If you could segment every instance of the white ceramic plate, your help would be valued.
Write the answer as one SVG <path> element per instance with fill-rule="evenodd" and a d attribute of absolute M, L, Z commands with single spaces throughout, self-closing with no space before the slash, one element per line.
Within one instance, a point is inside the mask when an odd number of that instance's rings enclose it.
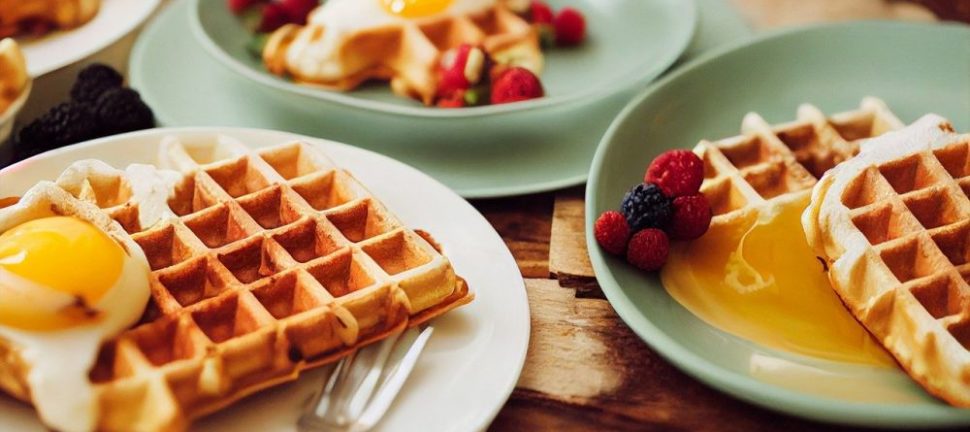
<path fill-rule="evenodd" d="M 351 171 L 408 226 L 428 230 L 441 243 L 457 272 L 467 280 L 476 297 L 473 302 L 434 321 L 435 332 L 413 372 L 378 429 L 389 431 L 472 431 L 486 428 L 513 390 L 525 359 L 530 329 L 528 305 L 523 281 L 513 258 L 497 233 L 473 207 L 441 184 L 413 168 L 378 154 L 337 143 L 280 132 L 251 129 L 184 128 L 180 129 L 158 129 L 106 138 L 49 152 L 0 171 L 0 197 L 20 194 L 39 180 L 54 178 L 74 160 L 97 157 L 119 168 L 131 163 L 154 163 L 160 137 L 173 134 L 189 140 L 225 134 L 257 147 L 299 138 L 318 145 L 341 166 Z M 320 385 L 320 372 L 316 371 L 305 375 L 295 382 L 260 392 L 198 423 L 195 429 L 207 431 L 293 431 L 303 403 Z M 45 431 L 30 408 L 0 394 L 0 430 Z"/>
<path fill-rule="evenodd" d="M 77 28 L 63 31 L 57 31 L 40 38 L 25 38 L 19 39 L 27 61 L 29 74 L 35 78 L 76 62 L 102 50 L 131 32 L 148 18 L 158 5 L 161 0 L 101 0 L 100 10 L 89 22 Z M 19 0 L 2 0 L 6 1 L 21 1 Z"/>

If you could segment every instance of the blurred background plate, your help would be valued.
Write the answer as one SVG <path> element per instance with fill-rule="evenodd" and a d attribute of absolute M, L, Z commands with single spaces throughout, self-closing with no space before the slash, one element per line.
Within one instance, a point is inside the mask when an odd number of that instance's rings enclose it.
<path fill-rule="evenodd" d="M 653 85 L 626 108 L 604 136 L 594 159 L 586 192 L 586 232 L 590 256 L 599 282 L 615 310 L 634 331 L 663 356 L 688 373 L 710 385 L 746 401 L 783 412 L 822 421 L 884 427 L 970 426 L 970 410 L 953 408 L 933 398 L 900 370 L 831 362 L 772 350 L 727 334 L 703 322 L 669 296 L 656 276 L 640 272 L 620 259 L 604 255 L 592 236 L 592 226 L 597 214 L 617 207 L 625 191 L 642 179 L 644 169 L 657 154 L 670 148 L 691 148 L 701 139 L 717 139 L 737 135 L 744 114 L 755 110 L 773 124 L 794 119 L 797 106 L 808 101 L 830 114 L 856 108 L 865 95 L 879 96 L 907 124 L 929 111 L 948 117 L 959 131 L 970 131 L 970 29 L 962 26 L 864 22 L 805 28 L 776 33 L 709 53 Z"/>
<path fill-rule="evenodd" d="M 299 84 L 268 72 L 261 61 L 246 48 L 253 36 L 240 18 L 231 13 L 223 0 L 191 0 L 195 11 L 192 21 L 193 29 L 205 48 L 217 59 L 236 72 L 260 84 L 282 91 L 367 110 L 423 117 L 473 117 L 494 113 L 506 113 L 559 105 L 575 101 L 590 101 L 619 92 L 632 83 L 651 79 L 668 66 L 680 53 L 690 36 L 694 12 L 693 2 L 670 0 L 550 0 L 549 4 L 556 10 L 566 6 L 574 7 L 585 14 L 589 36 L 580 46 L 570 48 L 556 47 L 543 50 L 545 64 L 541 77 L 546 94 L 543 98 L 509 104 L 453 109 L 426 107 L 416 101 L 395 95 L 386 83 L 374 83 L 349 92 L 337 92 Z"/>
<path fill-rule="evenodd" d="M 614 93 L 552 105 L 512 111 L 486 111 L 472 117 L 416 116 L 368 109 L 283 91 L 250 80 L 212 57 L 193 37 L 190 23 L 196 13 L 188 0 L 173 3 L 138 39 L 130 63 L 130 81 L 154 110 L 161 124 L 169 126 L 207 125 L 246 126 L 285 130 L 346 142 L 388 155 L 411 165 L 441 181 L 466 198 L 491 197 L 549 190 L 584 182 L 595 146 L 603 132 L 629 98 L 672 64 L 692 39 L 696 12 L 692 2 L 669 0 L 623 0 L 644 3 L 651 15 L 641 22 L 609 14 L 624 10 L 605 0 L 578 0 L 572 3 L 590 14 L 590 51 L 609 50 L 613 45 L 610 40 L 622 34 L 649 37 L 636 44 L 638 50 L 628 54 L 652 59 L 646 70 L 639 71 L 639 77 L 613 89 Z M 563 56 L 582 55 L 582 50 Z"/>
<path fill-rule="evenodd" d="M 29 74 L 35 78 L 83 59 L 105 48 L 130 33 L 151 16 L 152 11 L 159 5 L 160 0 L 101 0 L 100 8 L 97 13 L 90 21 L 75 29 L 56 31 L 39 38 L 18 38 L 27 61 Z"/>

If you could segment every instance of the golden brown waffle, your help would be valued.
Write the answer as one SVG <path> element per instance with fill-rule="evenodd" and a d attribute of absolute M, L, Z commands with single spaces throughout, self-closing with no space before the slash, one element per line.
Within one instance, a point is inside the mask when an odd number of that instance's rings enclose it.
<path fill-rule="evenodd" d="M 79 168 L 62 177 L 58 184 L 77 198 L 95 205 L 118 222 L 143 250 L 151 268 L 151 300 L 140 325 L 104 345 L 91 375 L 101 407 L 98 426 L 108 430 L 183 430 L 192 419 L 220 409 L 254 392 L 295 378 L 304 370 L 332 362 L 364 345 L 468 303 L 473 297 L 462 279 L 456 276 L 448 259 L 421 235 L 407 228 L 346 171 L 340 169 L 310 145 L 295 142 L 256 151 L 231 140 L 185 144 L 173 138 L 162 144 L 162 162 L 182 172 L 181 176 L 165 170 L 153 178 L 144 166 L 133 166 L 126 171 Z M 22 374 L 22 362 L 0 356 L 0 378 Z M 16 351 L 11 349 L 0 342 L 0 355 Z M 164 200 L 156 200 L 159 187 L 167 192 Z M 6 390 L 26 400 L 12 385 Z"/>
<path fill-rule="evenodd" d="M 710 202 L 714 215 L 711 226 L 732 223 L 739 218 L 746 217 L 773 202 L 787 202 L 805 197 L 823 173 L 838 163 L 855 155 L 860 141 L 903 126 L 889 110 L 881 100 L 866 97 L 858 110 L 836 114 L 828 118 L 812 105 L 799 106 L 797 121 L 771 126 L 759 114 L 751 113 L 743 119 L 741 135 L 712 142 L 703 140 L 695 149 L 705 163 L 705 178 L 701 190 Z"/>
<path fill-rule="evenodd" d="M 5 0 L 0 2 L 0 38 L 18 35 L 22 33 L 36 33 L 39 27 L 44 28 L 72 29 L 89 21 L 97 12 L 100 6 L 100 0 Z"/>
<path fill-rule="evenodd" d="M 2 117 L 13 103 L 21 96 L 27 87 L 29 79 L 26 68 L 26 61 L 18 45 L 15 40 L 8 38 L 0 38 L 0 117 Z"/>
<path fill-rule="evenodd" d="M 931 393 L 954 405 L 970 407 L 970 198 L 970 134 L 956 135 L 947 121 L 938 116 L 929 115 L 907 128 L 866 143 L 860 155 L 829 172 L 814 189 L 811 203 L 802 218 L 806 236 L 816 251 L 830 262 L 829 277 L 836 291 L 851 311 L 894 356 L 910 375 Z"/>
<path fill-rule="evenodd" d="M 426 104 L 432 104 L 437 86 L 436 70 L 443 53 L 464 43 L 479 44 L 500 63 L 520 65 L 540 74 L 543 64 L 537 29 L 507 7 L 504 0 L 499 0 L 494 6 L 475 14 L 426 18 L 379 25 L 349 32 L 336 41 L 322 26 L 313 24 L 313 16 L 327 5 L 322 6 L 312 13 L 307 26 L 289 25 L 283 26 L 272 34 L 263 51 L 263 59 L 269 71 L 275 74 L 289 76 L 297 82 L 316 85 L 335 90 L 350 90 L 369 80 L 390 80 L 392 90 L 400 95 L 417 99 Z"/>

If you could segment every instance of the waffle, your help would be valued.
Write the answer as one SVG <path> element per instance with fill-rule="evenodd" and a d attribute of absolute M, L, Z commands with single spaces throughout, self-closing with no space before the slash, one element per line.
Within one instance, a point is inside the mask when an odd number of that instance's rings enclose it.
<path fill-rule="evenodd" d="M 803 224 L 808 241 L 818 253 L 830 262 L 829 277 L 835 290 L 850 310 L 886 348 L 906 371 L 928 391 L 954 405 L 970 408 L 970 199 L 970 134 L 955 135 L 950 124 L 940 116 L 928 115 L 907 128 L 866 143 L 859 156 L 829 172 L 814 189 L 810 206 L 803 215 Z"/>
<path fill-rule="evenodd" d="M 712 226 L 731 224 L 775 203 L 795 201 L 806 197 L 819 178 L 829 169 L 856 154 L 861 141 L 901 127 L 902 123 L 879 99 L 869 97 L 863 100 L 858 110 L 836 114 L 828 118 L 816 107 L 806 104 L 799 107 L 796 121 L 771 126 L 757 113 L 748 113 L 742 122 L 741 135 L 714 142 L 703 140 L 693 149 L 705 162 L 705 177 L 700 191 L 709 199 L 713 211 Z"/>
<path fill-rule="evenodd" d="M 0 38 L 26 33 L 31 34 L 36 34 L 52 28 L 65 29 L 72 29 L 88 22 L 98 12 L 100 5 L 100 0 L 5 0 L 0 3 Z"/>
<path fill-rule="evenodd" d="M 21 95 L 27 86 L 29 79 L 26 68 L 26 61 L 16 41 L 12 39 L 4 39 L 0 38 L 0 116 L 2 116 L 9 108 Z"/>
<path fill-rule="evenodd" d="M 295 379 L 302 371 L 332 362 L 358 348 L 471 301 L 473 296 L 428 235 L 408 229 L 356 180 L 306 143 L 294 142 L 256 151 L 227 138 L 212 142 L 184 143 L 171 137 L 161 144 L 161 164 L 176 170 L 159 170 L 135 165 L 122 172 L 94 162 L 80 162 L 63 174 L 56 184 L 67 193 L 113 219 L 144 252 L 151 270 L 151 298 L 140 323 L 104 345 L 90 374 L 100 406 L 99 430 L 182 430 L 192 420 L 265 388 Z M 5 391 L 30 401 L 15 348 L 0 341 L 0 379 Z"/>
<path fill-rule="evenodd" d="M 345 32 L 330 32 L 322 26 L 314 23 L 316 15 L 322 14 L 326 4 L 311 13 L 307 26 L 286 25 L 272 33 L 263 51 L 263 59 L 268 70 L 274 74 L 288 76 L 297 82 L 343 91 L 353 89 L 368 80 L 389 80 L 393 91 L 399 95 L 417 99 L 428 105 L 433 103 L 437 85 L 436 70 L 443 53 L 464 43 L 479 44 L 499 63 L 514 64 L 528 68 L 537 73 L 541 72 L 543 62 L 537 30 L 521 17 L 509 9 L 505 0 L 498 0 L 495 4 L 480 12 L 468 14 L 442 16 L 411 20 L 398 20 L 388 23 Z"/>

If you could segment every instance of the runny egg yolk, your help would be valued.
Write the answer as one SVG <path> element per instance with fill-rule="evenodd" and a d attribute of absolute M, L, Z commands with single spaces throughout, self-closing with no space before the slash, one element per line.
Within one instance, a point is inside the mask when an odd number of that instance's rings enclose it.
<path fill-rule="evenodd" d="M 442 12 L 452 4 L 453 0 L 381 0 L 385 9 L 392 14 L 406 18 L 420 18 L 430 16 Z"/>
<path fill-rule="evenodd" d="M 663 284 L 672 297 L 697 316 L 717 328 L 760 344 L 777 349 L 835 361 L 887 366 L 895 365 L 893 360 L 846 309 L 830 285 L 823 267 L 803 237 L 799 216 L 807 206 L 809 197 L 807 193 L 803 198 L 778 206 L 766 217 L 753 212 L 733 223 L 715 226 L 698 240 L 673 246 L 661 274 Z"/>
<path fill-rule="evenodd" d="M 77 325 L 94 318 L 96 314 L 92 309 L 112 288 L 120 277 L 124 263 L 125 253 L 121 246 L 104 232 L 88 222 L 72 217 L 54 216 L 29 221 L 0 234 L 0 325 L 35 331 L 62 329 Z"/>

